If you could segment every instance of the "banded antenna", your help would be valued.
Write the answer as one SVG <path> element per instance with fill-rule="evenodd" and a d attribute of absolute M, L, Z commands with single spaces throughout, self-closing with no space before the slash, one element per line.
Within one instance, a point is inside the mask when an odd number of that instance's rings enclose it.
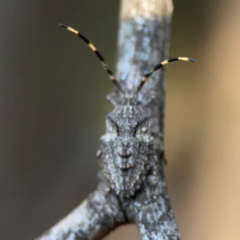
<path fill-rule="evenodd" d="M 169 63 L 172 62 L 182 60 L 180 61 L 196 62 L 196 60 L 192 58 L 186 57 L 174 57 L 176 58 L 171 58 L 167 60 L 163 61 L 156 65 L 155 65 L 151 71 L 147 73 L 142 76 L 141 81 L 136 91 L 136 93 L 139 93 L 146 81 L 153 73 Z"/>
<path fill-rule="evenodd" d="M 106 72 L 108 73 L 110 81 L 117 87 L 119 91 L 123 93 L 123 90 L 121 86 L 113 74 L 113 73 L 108 66 L 105 61 L 102 55 L 101 54 L 93 44 L 84 36 L 78 31 L 71 27 L 64 24 L 60 24 L 58 25 L 73 33 L 79 36 L 89 47 L 96 55 L 100 61 L 101 64 Z"/>

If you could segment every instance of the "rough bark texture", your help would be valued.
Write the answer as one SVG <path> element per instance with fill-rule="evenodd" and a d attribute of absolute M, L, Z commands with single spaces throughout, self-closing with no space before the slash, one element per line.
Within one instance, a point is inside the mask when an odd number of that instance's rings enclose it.
<path fill-rule="evenodd" d="M 153 75 L 147 82 L 138 96 L 138 100 L 145 106 L 150 114 L 150 126 L 154 149 L 156 154 L 152 156 L 150 169 L 147 173 L 143 164 L 144 179 L 141 175 L 141 188 L 135 193 L 131 197 L 125 198 L 119 195 L 109 183 L 104 175 L 104 170 L 100 178 L 100 182 L 96 191 L 88 196 L 88 198 L 76 209 L 37 240 L 57 240 L 72 239 L 88 240 L 98 239 L 105 235 L 119 225 L 128 222 L 135 222 L 138 226 L 141 235 L 143 240 L 181 240 L 174 217 L 167 191 L 167 187 L 164 172 L 162 159 L 164 155 L 163 135 L 164 119 L 165 97 L 165 79 L 162 71 Z M 117 78 L 125 91 L 130 91 L 136 89 L 140 81 L 142 74 L 151 70 L 154 65 L 167 58 L 169 41 L 172 6 L 171 0 L 122 0 L 120 20 L 119 40 L 118 45 Z M 108 97 L 113 101 L 118 101 L 120 97 L 118 92 L 114 92 Z M 100 158 L 100 163 L 104 161 Z M 102 158 L 107 157 L 103 154 Z"/>

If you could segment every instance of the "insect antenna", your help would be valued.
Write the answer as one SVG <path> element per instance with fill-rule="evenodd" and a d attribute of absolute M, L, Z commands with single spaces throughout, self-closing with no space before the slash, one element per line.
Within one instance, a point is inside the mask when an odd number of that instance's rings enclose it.
<path fill-rule="evenodd" d="M 117 87 L 119 91 L 123 93 L 122 87 L 116 79 L 112 72 L 106 63 L 102 55 L 101 54 L 93 44 L 83 35 L 78 31 L 71 27 L 64 24 L 60 24 L 58 25 L 73 33 L 79 36 L 89 47 L 96 55 L 100 61 L 101 64 L 106 72 L 108 73 L 109 77 L 109 78 L 113 84 Z"/>
<path fill-rule="evenodd" d="M 174 57 L 176 58 L 171 58 L 167 60 L 163 61 L 156 65 L 155 65 L 151 71 L 147 73 L 142 76 L 141 81 L 136 91 L 136 93 L 140 93 L 139 92 L 142 88 L 146 81 L 153 73 L 169 63 L 172 62 L 182 60 L 180 61 L 196 62 L 196 60 L 192 58 L 186 57 Z"/>

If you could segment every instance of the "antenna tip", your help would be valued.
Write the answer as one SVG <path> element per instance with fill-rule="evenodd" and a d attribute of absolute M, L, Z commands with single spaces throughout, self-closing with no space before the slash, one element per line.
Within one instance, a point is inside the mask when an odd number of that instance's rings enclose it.
<path fill-rule="evenodd" d="M 65 24 L 59 23 L 58 26 L 62 27 L 67 29 L 67 26 Z"/>
<path fill-rule="evenodd" d="M 193 58 L 189 58 L 189 60 L 188 58 L 189 62 L 196 62 L 197 60 Z"/>

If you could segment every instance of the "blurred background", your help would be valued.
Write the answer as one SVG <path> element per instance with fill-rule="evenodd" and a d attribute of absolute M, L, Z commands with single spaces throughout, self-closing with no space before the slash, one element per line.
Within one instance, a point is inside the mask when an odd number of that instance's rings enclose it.
<path fill-rule="evenodd" d="M 115 63 L 119 5 L 119 1 L 55 0 L 29 0 L 13 1 L 2 0 L 0 11 L 0 140 L 0 238 L 10 240 L 31 240 L 49 228 L 73 209 L 96 187 L 98 166 L 95 154 L 98 148 L 98 139 L 105 129 L 104 116 L 112 107 L 105 99 L 105 95 L 110 92 L 112 86 L 94 55 L 77 37 L 59 28 L 57 24 L 62 22 L 79 29 L 93 41 L 104 55 L 111 68 Z M 198 60 L 197 64 L 192 65 L 181 63 L 169 65 L 167 72 L 168 82 L 167 87 L 166 120 L 165 136 L 166 140 L 166 152 L 169 163 L 166 169 L 169 191 L 175 214 L 183 240 L 240 240 L 240 70 L 239 66 L 240 52 L 240 0 L 181 0 L 176 2 L 173 17 L 170 50 L 170 56 L 191 56 Z M 121 227 L 104 239 L 110 240 L 121 239 L 140 239 L 135 226 Z"/>

